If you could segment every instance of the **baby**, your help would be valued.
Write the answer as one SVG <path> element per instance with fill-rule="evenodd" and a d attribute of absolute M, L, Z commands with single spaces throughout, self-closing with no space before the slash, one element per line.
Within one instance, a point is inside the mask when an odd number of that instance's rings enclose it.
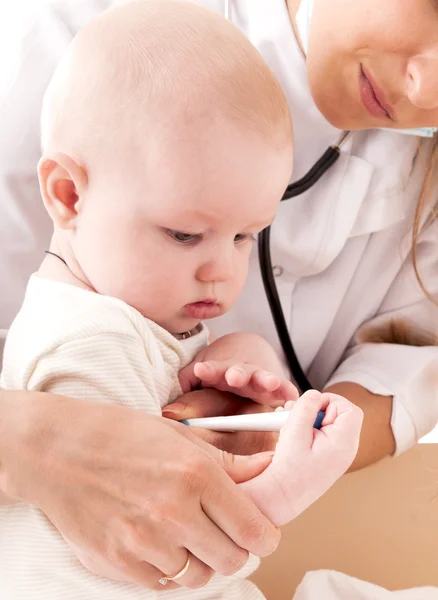
<path fill-rule="evenodd" d="M 278 83 L 255 49 L 233 25 L 198 5 L 176 0 L 145 0 L 119 5 L 92 22 L 75 39 L 51 81 L 44 102 L 42 121 L 43 156 L 38 169 L 44 203 L 55 227 L 49 255 L 29 283 L 24 304 L 11 329 L 6 345 L 1 385 L 5 388 L 47 391 L 98 402 L 112 402 L 160 416 L 163 407 L 181 395 L 180 371 L 199 382 L 211 380 L 211 369 L 222 373 L 218 387 L 242 390 L 242 365 L 227 364 L 226 346 L 233 342 L 232 335 L 212 343 L 202 357 L 210 364 L 191 364 L 200 350 L 207 348 L 208 332 L 202 321 L 225 313 L 233 305 L 244 283 L 254 236 L 273 221 L 282 193 L 290 179 L 292 160 L 292 131 L 288 107 Z M 288 522 L 326 491 L 348 467 L 356 454 L 362 413 L 343 398 L 315 392 L 299 399 L 282 431 L 272 462 L 259 476 L 241 484 L 267 516 L 277 525 Z M 78 600 L 137 600 L 155 598 L 157 593 L 132 584 L 96 576 L 82 566 L 59 533 L 40 510 L 22 503 L 0 506 L 0 597 L 24 600 L 71 598 Z M 278 361 L 264 341 L 248 334 L 249 358 L 242 355 L 246 386 L 254 384 L 268 402 L 297 398 L 294 386 L 282 378 Z M 230 579 L 217 574 L 204 589 L 168 591 L 171 598 L 209 599 L 262 598 L 245 578 L 258 562 L 253 557 L 241 572 Z M 317 433 L 311 426 L 319 409 L 327 411 L 323 429 Z M 262 370 L 249 364 L 259 355 Z"/>

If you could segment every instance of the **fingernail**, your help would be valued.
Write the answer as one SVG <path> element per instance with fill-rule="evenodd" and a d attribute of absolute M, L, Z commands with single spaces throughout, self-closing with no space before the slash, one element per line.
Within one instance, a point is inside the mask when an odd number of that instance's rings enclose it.
<path fill-rule="evenodd" d="M 163 408 L 162 414 L 165 415 L 166 413 L 175 414 L 179 414 L 181 413 L 187 408 L 185 404 L 178 402 L 176 402 Z"/>
<path fill-rule="evenodd" d="M 315 390 L 309 390 L 305 392 L 302 397 L 305 397 L 309 399 L 314 399 L 316 400 L 320 398 L 321 397 L 321 393 L 319 391 Z"/>
<path fill-rule="evenodd" d="M 246 371 L 242 368 L 238 366 L 233 366 L 228 370 L 232 371 L 231 370 L 235 372 L 239 373 L 243 375 L 245 375 Z"/>
<path fill-rule="evenodd" d="M 266 458 L 270 458 L 274 456 L 275 452 L 273 451 L 267 451 L 252 455 L 252 458 L 256 459 L 260 457 Z"/>
<path fill-rule="evenodd" d="M 271 404 L 270 403 L 270 407 L 276 409 L 283 408 L 285 404 L 285 402 L 283 401 L 277 401 Z"/>

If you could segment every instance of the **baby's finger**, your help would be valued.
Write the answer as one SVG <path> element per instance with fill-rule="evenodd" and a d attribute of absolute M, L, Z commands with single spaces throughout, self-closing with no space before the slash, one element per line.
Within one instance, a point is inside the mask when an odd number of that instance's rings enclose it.
<path fill-rule="evenodd" d="M 226 371 L 229 367 L 229 364 L 224 361 L 207 361 L 205 362 L 199 362 L 194 365 L 194 374 L 201 382 L 211 384 L 209 385 L 214 385 L 218 383 L 224 379 L 224 375 Z"/>
<path fill-rule="evenodd" d="M 349 411 L 353 405 L 351 402 L 344 397 L 333 393 L 327 392 L 323 392 L 321 396 L 321 409 L 326 415 L 322 425 L 324 426 L 332 423 L 342 414 Z"/>
<path fill-rule="evenodd" d="M 323 421 L 322 426 L 333 439 L 338 438 L 344 441 L 347 446 L 358 440 L 362 425 L 363 417 L 363 413 L 360 408 L 345 398 L 341 396 L 331 393 L 322 393 L 322 410 L 325 410 L 326 416 Z"/>
<path fill-rule="evenodd" d="M 199 362 L 194 365 L 194 373 L 204 384 L 208 384 L 214 386 L 226 382 L 229 386 L 236 387 L 242 387 L 247 384 L 256 367 L 244 364 L 237 364 L 233 361 L 229 360 L 219 361 L 212 361 Z"/>
<path fill-rule="evenodd" d="M 299 398 L 299 393 L 297 389 L 293 384 L 293 383 L 287 380 L 281 380 L 280 386 L 275 390 L 273 394 L 276 400 L 283 400 L 284 402 L 291 401 L 295 401 Z"/>
<path fill-rule="evenodd" d="M 292 406 L 291 414 L 285 424 L 282 428 L 280 434 L 279 445 L 286 443 L 292 444 L 296 451 L 304 451 L 309 449 L 312 445 L 314 438 L 315 431 L 313 427 L 318 413 L 321 409 L 322 403 L 322 394 L 315 390 L 310 390 L 301 396 Z M 288 409 L 291 405 L 287 403 Z"/>
<path fill-rule="evenodd" d="M 225 373 L 225 379 L 227 383 L 230 387 L 241 388 L 249 384 L 252 374 L 253 368 L 246 368 L 246 366 L 240 366 L 234 365 L 228 369 Z"/>
<path fill-rule="evenodd" d="M 266 391 L 268 392 L 272 392 L 278 389 L 281 385 L 281 381 L 279 377 L 267 371 L 261 370 L 256 370 L 252 373 L 251 380 L 251 385 L 255 391 L 260 392 Z"/>
<path fill-rule="evenodd" d="M 196 388 L 199 384 L 199 378 L 195 375 L 194 370 L 195 364 L 196 363 L 192 362 L 180 371 L 178 375 L 181 388 L 184 394 L 189 392 Z"/>

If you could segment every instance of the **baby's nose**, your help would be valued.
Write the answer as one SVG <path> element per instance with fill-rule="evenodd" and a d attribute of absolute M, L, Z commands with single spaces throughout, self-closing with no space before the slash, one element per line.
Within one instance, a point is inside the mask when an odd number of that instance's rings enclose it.
<path fill-rule="evenodd" d="M 219 252 L 212 256 L 206 261 L 203 264 L 198 270 L 197 278 L 201 281 L 210 282 L 225 282 L 232 278 L 234 271 L 233 257 L 232 252 L 226 250 Z"/>

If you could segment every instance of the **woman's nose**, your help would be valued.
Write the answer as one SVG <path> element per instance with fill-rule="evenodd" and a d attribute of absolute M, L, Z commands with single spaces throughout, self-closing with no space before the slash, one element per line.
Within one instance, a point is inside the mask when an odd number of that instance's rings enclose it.
<path fill-rule="evenodd" d="M 434 53 L 416 55 L 409 60 L 407 72 L 408 79 L 408 98 L 413 105 L 421 109 L 434 109 L 438 107 L 438 54 L 436 50 Z"/>

